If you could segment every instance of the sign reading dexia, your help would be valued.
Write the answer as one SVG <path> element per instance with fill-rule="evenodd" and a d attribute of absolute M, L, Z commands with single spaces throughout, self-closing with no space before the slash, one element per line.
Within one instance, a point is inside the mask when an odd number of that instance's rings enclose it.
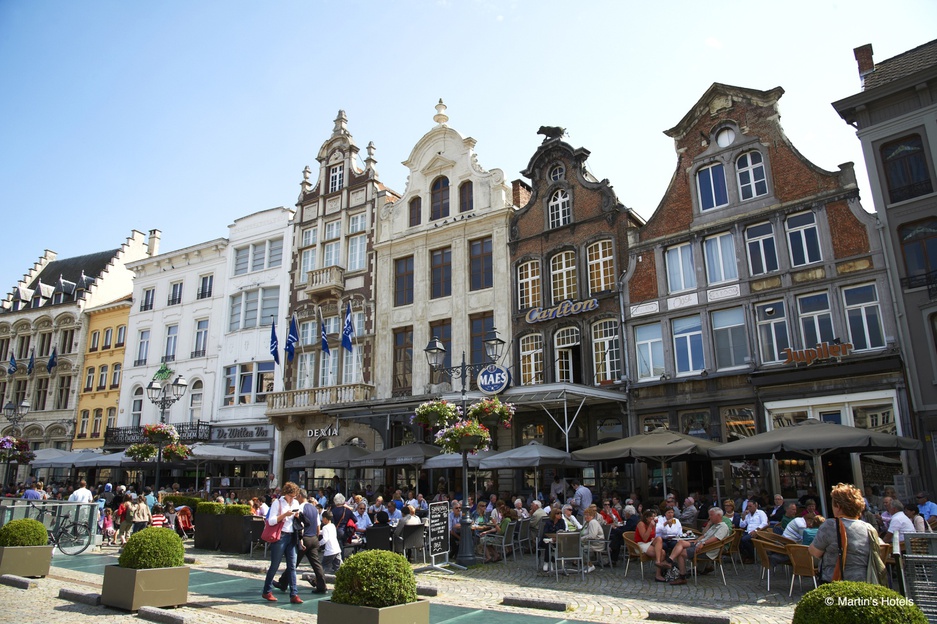
<path fill-rule="evenodd" d="M 783 349 L 782 352 L 786 357 L 784 364 L 807 364 L 808 366 L 815 361 L 846 356 L 853 348 L 852 343 L 832 344 L 824 342 L 817 344 L 815 348 L 800 350 L 793 350 L 789 348 Z"/>
<path fill-rule="evenodd" d="M 595 310 L 600 306 L 596 297 L 588 300 L 574 302 L 567 300 L 556 306 L 549 308 L 532 308 L 526 316 L 527 323 L 541 322 Z"/>

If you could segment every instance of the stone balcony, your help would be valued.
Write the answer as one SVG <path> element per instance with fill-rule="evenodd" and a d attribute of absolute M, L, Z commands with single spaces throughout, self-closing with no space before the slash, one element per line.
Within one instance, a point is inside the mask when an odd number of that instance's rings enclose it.
<path fill-rule="evenodd" d="M 339 297 L 343 294 L 345 286 L 344 281 L 344 268 L 337 266 L 330 266 L 324 268 L 311 271 L 307 273 L 305 292 L 309 298 L 316 298 L 323 296 Z"/>
<path fill-rule="evenodd" d="M 266 414 L 269 419 L 281 429 L 288 423 L 292 423 L 302 426 L 305 416 L 322 412 L 324 407 L 367 401 L 373 397 L 374 386 L 367 384 L 352 384 L 321 387 L 271 393 L 267 395 L 267 407 Z"/>

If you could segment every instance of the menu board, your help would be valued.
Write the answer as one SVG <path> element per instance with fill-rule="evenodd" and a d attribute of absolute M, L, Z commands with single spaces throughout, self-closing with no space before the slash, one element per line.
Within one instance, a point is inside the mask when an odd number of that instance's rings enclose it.
<path fill-rule="evenodd" d="M 450 546 L 448 525 L 449 517 L 449 502 L 442 501 L 430 503 L 429 508 L 429 533 L 430 555 L 434 558 L 439 555 L 448 555 Z"/>

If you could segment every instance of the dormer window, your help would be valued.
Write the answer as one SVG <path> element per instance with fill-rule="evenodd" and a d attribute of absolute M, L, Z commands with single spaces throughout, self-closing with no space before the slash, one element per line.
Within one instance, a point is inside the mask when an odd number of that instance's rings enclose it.
<path fill-rule="evenodd" d="M 736 161 L 736 169 L 740 199 L 743 201 L 767 194 L 767 184 L 762 155 L 755 150 L 741 155 Z"/>
<path fill-rule="evenodd" d="M 570 201 L 568 193 L 562 189 L 558 189 L 553 194 L 550 199 L 548 206 L 549 216 L 549 228 L 554 229 L 566 225 L 571 222 L 571 216 Z"/>
<path fill-rule="evenodd" d="M 728 197 L 725 178 L 725 171 L 722 163 L 715 163 L 699 170 L 697 174 L 698 193 L 700 202 L 701 209 L 704 211 L 724 206 L 728 204 Z"/>
<path fill-rule="evenodd" d="M 557 164 L 550 169 L 549 174 L 549 179 L 555 182 L 564 179 L 565 175 L 565 166 L 562 164 Z"/>

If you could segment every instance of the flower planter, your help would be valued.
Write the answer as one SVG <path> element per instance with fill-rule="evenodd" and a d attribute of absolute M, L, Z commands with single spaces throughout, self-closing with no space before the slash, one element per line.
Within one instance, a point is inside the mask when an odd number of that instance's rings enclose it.
<path fill-rule="evenodd" d="M 44 545 L 42 546 L 20 546 L 0 547 L 0 575 L 9 574 L 25 577 L 44 577 L 48 575 L 51 563 L 53 546 Z"/>
<path fill-rule="evenodd" d="M 262 517 L 254 516 L 222 515 L 217 517 L 221 518 L 220 543 L 220 551 L 228 553 L 249 553 L 251 548 L 253 528 L 259 525 L 261 532 L 264 521 Z"/>
<path fill-rule="evenodd" d="M 222 521 L 223 516 L 215 514 L 205 514 L 195 513 L 194 518 L 195 531 L 194 542 L 195 548 L 207 550 L 218 550 L 220 545 Z"/>
<path fill-rule="evenodd" d="M 135 611 L 144 606 L 159 607 L 181 606 L 186 604 L 188 599 L 189 570 L 187 566 L 165 568 L 143 569 L 123 568 L 117 565 L 105 566 L 101 595 L 101 604 L 131 611 Z"/>
<path fill-rule="evenodd" d="M 357 624 L 429 624 L 429 601 L 422 599 L 414 602 L 380 608 L 335 603 L 330 600 L 318 601 L 318 621 L 323 623 L 342 622 L 353 622 Z"/>

